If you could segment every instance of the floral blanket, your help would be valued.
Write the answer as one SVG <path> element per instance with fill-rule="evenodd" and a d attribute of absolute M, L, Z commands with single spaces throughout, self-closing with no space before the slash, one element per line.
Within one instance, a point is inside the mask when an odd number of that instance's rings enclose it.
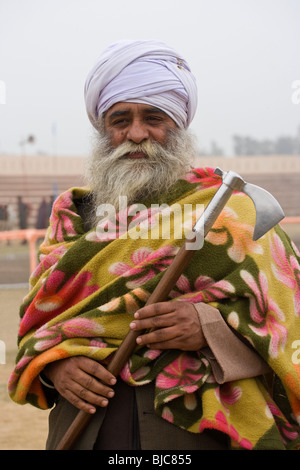
<path fill-rule="evenodd" d="M 239 380 L 220 385 L 216 382 L 209 361 L 199 352 L 163 351 L 137 347 L 121 374 L 122 380 L 137 387 L 155 380 L 155 411 L 164 419 L 195 434 L 209 428 L 220 430 L 231 437 L 232 448 L 257 449 L 297 449 L 300 445 L 300 278 L 299 251 L 278 225 L 256 242 L 252 241 L 255 213 L 252 201 L 242 193 L 235 192 L 206 238 L 203 247 L 199 249 L 169 295 L 169 302 L 174 299 L 186 302 L 205 302 L 219 309 L 226 322 L 248 341 L 269 364 L 274 372 L 274 386 L 271 394 L 263 377 Z M 19 353 L 9 383 L 9 393 L 12 399 L 21 404 L 28 402 L 42 409 L 49 407 L 38 376 L 47 363 L 76 355 L 84 355 L 106 364 L 129 330 L 129 325 L 136 310 L 143 306 L 184 240 L 178 236 L 178 225 L 184 232 L 186 225 L 194 223 L 202 209 L 206 206 L 221 183 L 221 179 L 209 168 L 194 169 L 174 186 L 173 190 L 161 200 L 169 206 L 170 226 L 168 237 L 149 236 L 149 222 L 151 218 L 151 230 L 165 224 L 159 211 L 150 210 L 150 203 L 144 212 L 132 206 L 120 212 L 114 221 L 106 222 L 106 230 L 85 231 L 77 202 L 86 198 L 90 192 L 84 188 L 73 188 L 60 196 L 54 204 L 48 231 L 39 253 L 39 265 L 30 277 L 31 289 L 20 308 Z M 191 210 L 171 211 L 174 206 Z"/>

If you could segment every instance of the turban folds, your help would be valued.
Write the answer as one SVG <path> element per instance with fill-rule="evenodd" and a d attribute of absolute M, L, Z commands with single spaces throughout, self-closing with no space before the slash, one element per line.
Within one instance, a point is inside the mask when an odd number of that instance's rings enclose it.
<path fill-rule="evenodd" d="M 151 41 L 121 41 L 108 47 L 99 58 L 87 77 L 85 85 L 85 102 L 88 115 L 94 127 L 100 115 L 106 111 L 117 102 L 130 102 L 147 104 L 161 109 L 173 119 L 180 128 L 187 128 L 195 115 L 197 104 L 197 88 L 195 79 L 186 61 L 175 51 L 164 43 L 150 40 Z"/>

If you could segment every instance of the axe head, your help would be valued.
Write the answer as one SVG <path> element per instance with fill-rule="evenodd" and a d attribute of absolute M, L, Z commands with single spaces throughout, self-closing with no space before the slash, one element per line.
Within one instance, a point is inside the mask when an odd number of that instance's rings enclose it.
<path fill-rule="evenodd" d="M 267 191 L 260 187 L 250 183 L 245 182 L 243 178 L 233 171 L 223 172 L 220 168 L 216 168 L 215 173 L 223 177 L 223 183 L 230 187 L 231 189 L 243 192 L 251 198 L 254 204 L 256 211 L 256 219 L 253 237 L 253 240 L 257 240 L 260 238 L 278 223 L 285 217 L 283 210 L 277 200 Z"/>

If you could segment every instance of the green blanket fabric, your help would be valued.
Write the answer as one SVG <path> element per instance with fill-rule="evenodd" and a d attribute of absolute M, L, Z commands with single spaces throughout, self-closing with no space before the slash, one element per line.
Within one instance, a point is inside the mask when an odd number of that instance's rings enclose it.
<path fill-rule="evenodd" d="M 218 308 L 226 322 L 249 342 L 272 368 L 275 375 L 274 395 L 271 395 L 262 377 L 239 380 L 220 385 L 216 382 L 209 361 L 199 352 L 163 351 L 137 347 L 121 374 L 122 379 L 133 386 L 139 386 L 155 380 L 155 410 L 164 419 L 190 432 L 198 433 L 207 428 L 217 429 L 231 436 L 232 448 L 261 449 L 295 449 L 299 448 L 300 398 L 300 368 L 298 351 L 300 344 L 300 278 L 299 251 L 278 225 L 256 242 L 252 241 L 255 213 L 252 201 L 244 194 L 235 192 L 212 229 L 169 295 L 169 301 L 204 302 Z M 122 212 L 104 233 L 94 229 L 86 233 L 75 202 L 88 196 L 90 190 L 83 188 L 74 188 L 61 195 L 55 202 L 46 238 L 40 248 L 39 265 L 30 278 L 31 288 L 20 309 L 19 351 L 15 368 L 10 377 L 9 392 L 12 399 L 22 405 L 27 402 L 44 409 L 49 406 L 38 377 L 41 370 L 50 362 L 76 355 L 84 355 L 106 364 L 127 333 L 135 311 L 143 306 L 183 242 L 182 236 L 178 236 L 178 226 L 183 234 L 187 225 L 192 226 L 201 211 L 201 205 L 206 206 L 222 182 L 209 167 L 193 170 L 175 185 L 173 189 L 162 201 L 168 205 L 171 213 L 170 234 L 166 237 L 153 236 L 155 230 L 167 222 L 154 211 L 139 211 L 133 206 Z M 172 214 L 173 207 L 182 209 Z"/>

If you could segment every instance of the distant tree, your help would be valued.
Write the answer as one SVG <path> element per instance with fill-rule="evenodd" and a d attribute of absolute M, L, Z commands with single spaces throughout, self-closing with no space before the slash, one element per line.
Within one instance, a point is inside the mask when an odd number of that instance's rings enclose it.
<path fill-rule="evenodd" d="M 295 137 L 285 136 L 280 136 L 273 140 L 268 139 L 258 140 L 252 137 L 248 136 L 233 135 L 233 143 L 234 153 L 236 156 L 267 155 L 300 155 L 300 125 Z"/>
<path fill-rule="evenodd" d="M 214 141 L 211 141 L 210 146 L 210 150 L 208 150 L 204 148 L 200 148 L 198 154 L 199 152 L 199 156 L 224 156 L 224 152 L 222 148 Z"/>
<path fill-rule="evenodd" d="M 274 143 L 272 140 L 266 139 L 260 142 L 260 151 L 262 155 L 272 155 L 275 153 L 274 150 Z"/>
<path fill-rule="evenodd" d="M 213 155 L 219 156 L 223 156 L 224 153 L 221 147 L 214 141 L 212 141 L 211 144 L 210 155 L 215 156 Z"/>
<path fill-rule="evenodd" d="M 235 135 L 233 136 L 234 144 L 234 151 L 236 155 L 255 155 L 259 154 L 260 150 L 260 146 L 258 141 L 257 140 L 253 138 L 248 136 L 243 136 Z"/>
<path fill-rule="evenodd" d="M 274 153 L 277 154 L 281 155 L 282 154 L 291 155 L 295 153 L 295 139 L 291 137 L 285 136 L 281 136 L 283 137 L 280 137 L 276 140 L 274 149 Z"/>

